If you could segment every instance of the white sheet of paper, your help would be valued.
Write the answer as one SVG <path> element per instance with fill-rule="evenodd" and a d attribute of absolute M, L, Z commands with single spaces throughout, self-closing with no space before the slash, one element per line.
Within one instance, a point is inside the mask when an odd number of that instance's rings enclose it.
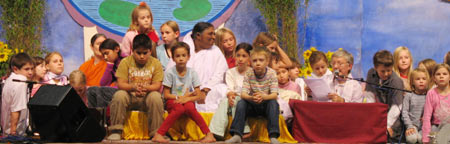
<path fill-rule="evenodd" d="M 312 95 L 314 100 L 319 101 L 328 101 L 329 99 L 327 96 L 329 95 L 327 94 L 332 92 L 330 88 L 327 84 L 325 80 L 321 79 L 313 78 L 307 78 L 309 79 L 304 79 L 304 80 L 306 84 L 311 90 L 313 94 Z"/>

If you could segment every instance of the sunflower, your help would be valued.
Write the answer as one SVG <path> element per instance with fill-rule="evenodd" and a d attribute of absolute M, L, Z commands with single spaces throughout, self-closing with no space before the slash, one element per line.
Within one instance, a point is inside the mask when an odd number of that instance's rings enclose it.
<path fill-rule="evenodd" d="M 298 68 L 299 71 L 298 76 L 298 77 L 302 77 L 303 76 L 303 72 L 302 68 Z"/>
<path fill-rule="evenodd" d="M 313 47 L 310 48 L 310 49 L 312 52 L 317 51 L 319 50 L 315 49 L 317 48 L 313 46 Z"/>
<path fill-rule="evenodd" d="M 8 45 L 6 44 L 4 44 L 0 42 L 0 53 L 5 53 L 10 54 L 12 50 L 10 49 L 8 49 Z"/>
<path fill-rule="evenodd" d="M 3 52 L 1 52 L 0 55 L 0 62 L 6 62 L 7 61 L 9 57 L 9 53 Z"/>
<path fill-rule="evenodd" d="M 310 67 L 305 67 L 302 71 L 304 77 L 306 78 L 307 76 L 311 76 L 312 72 L 312 68 Z"/>
<path fill-rule="evenodd" d="M 326 54 L 327 59 L 330 61 L 332 56 L 334 53 L 335 52 L 330 52 L 329 50 Z"/>
<path fill-rule="evenodd" d="M 303 54 L 304 59 L 307 60 L 308 60 L 311 55 L 312 51 L 310 50 L 306 50 Z"/>

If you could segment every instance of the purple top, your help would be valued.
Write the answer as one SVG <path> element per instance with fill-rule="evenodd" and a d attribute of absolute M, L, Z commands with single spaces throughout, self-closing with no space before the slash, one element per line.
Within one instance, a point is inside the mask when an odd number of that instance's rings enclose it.
<path fill-rule="evenodd" d="M 115 73 L 117 69 L 118 65 L 119 65 L 122 58 L 119 57 L 114 63 L 107 63 L 107 66 L 103 75 L 100 82 L 100 86 L 110 86 L 113 82 L 117 81 L 117 78 L 115 77 Z M 118 87 L 116 86 L 115 86 L 113 87 Z"/>

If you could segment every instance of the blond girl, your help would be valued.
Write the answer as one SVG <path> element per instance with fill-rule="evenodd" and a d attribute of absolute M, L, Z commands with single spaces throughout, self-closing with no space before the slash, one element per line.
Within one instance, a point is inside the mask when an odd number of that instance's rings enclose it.
<path fill-rule="evenodd" d="M 411 89 L 408 80 L 408 76 L 411 71 L 412 71 L 412 67 L 413 59 L 411 53 L 408 48 L 404 46 L 399 46 L 394 52 L 394 62 L 393 69 L 396 74 L 403 80 L 404 86 L 405 89 L 409 90 Z"/>
<path fill-rule="evenodd" d="M 172 55 L 171 50 L 170 50 L 172 46 L 178 42 L 178 37 L 179 39 L 180 32 L 178 24 L 174 21 L 168 21 L 163 24 L 162 24 L 160 28 L 162 40 L 163 40 L 164 44 L 157 46 L 156 50 L 156 54 L 158 59 L 161 63 L 162 66 L 164 70 L 171 59 Z"/>
<path fill-rule="evenodd" d="M 236 61 L 233 53 L 236 46 L 236 39 L 234 33 L 229 29 L 224 27 L 217 30 L 215 34 L 216 34 L 215 44 L 220 48 L 225 57 L 229 68 L 232 68 L 236 66 Z"/>
<path fill-rule="evenodd" d="M 131 55 L 132 51 L 132 44 L 133 38 L 137 35 L 142 33 L 147 34 L 152 41 L 152 56 L 156 57 L 155 47 L 157 42 L 158 42 L 159 38 L 156 32 L 156 31 L 152 25 L 154 18 L 153 20 L 153 15 L 150 8 L 145 2 L 141 2 L 137 7 L 133 9 L 131 16 L 131 23 L 129 28 L 122 41 L 121 52 L 121 56 L 124 57 Z"/>
<path fill-rule="evenodd" d="M 403 100 L 402 118 L 407 129 L 405 133 L 407 143 L 420 143 L 422 139 L 422 125 L 421 118 L 423 114 L 423 111 L 426 98 L 426 94 L 430 87 L 430 78 L 426 69 L 421 68 L 417 68 L 410 73 L 409 79 L 409 83 L 411 86 L 412 93 L 406 93 Z"/>
<path fill-rule="evenodd" d="M 68 76 L 66 76 L 62 74 L 64 70 L 64 63 L 62 55 L 58 52 L 50 52 L 45 58 L 45 62 L 46 68 L 48 71 L 45 76 L 43 82 L 47 84 L 65 85 L 69 84 L 67 77 Z"/>

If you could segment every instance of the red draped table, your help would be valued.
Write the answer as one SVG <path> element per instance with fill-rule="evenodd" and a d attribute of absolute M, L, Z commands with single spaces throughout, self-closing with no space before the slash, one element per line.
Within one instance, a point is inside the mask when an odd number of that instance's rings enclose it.
<path fill-rule="evenodd" d="M 387 138 L 386 130 L 387 124 L 387 115 L 388 107 L 386 104 L 376 103 L 339 103 L 323 102 L 303 101 L 291 99 L 289 103 L 293 113 L 294 117 L 292 125 L 292 132 L 295 139 L 300 142 L 327 142 L 331 143 L 350 142 L 378 143 L 382 142 L 386 142 Z"/>

